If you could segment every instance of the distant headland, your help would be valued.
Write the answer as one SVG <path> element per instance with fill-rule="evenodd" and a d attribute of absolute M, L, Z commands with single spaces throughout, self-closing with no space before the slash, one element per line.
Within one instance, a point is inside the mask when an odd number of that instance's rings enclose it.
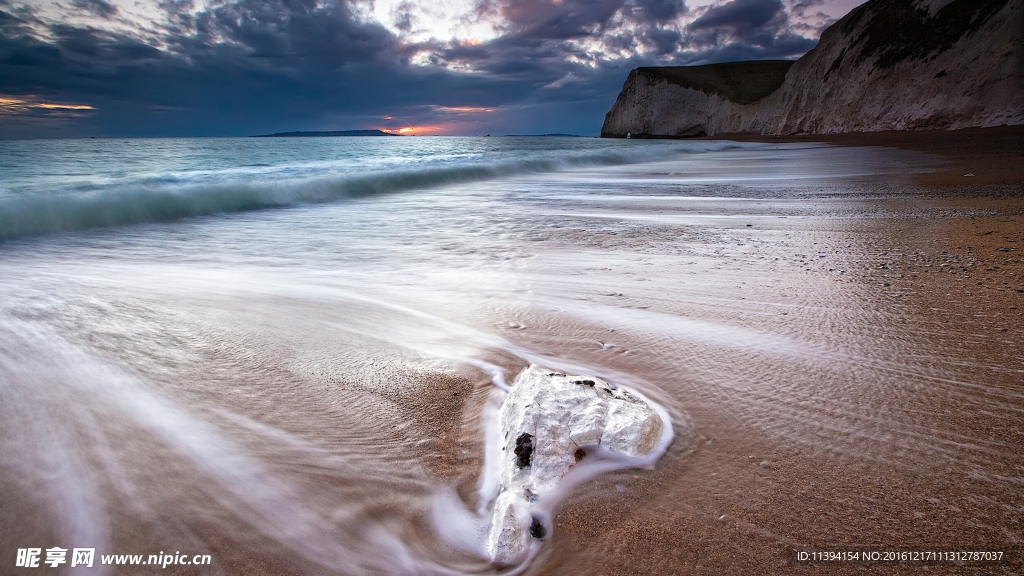
<path fill-rule="evenodd" d="M 325 131 L 303 131 L 283 132 L 271 134 L 252 136 L 255 137 L 267 138 L 274 137 L 339 137 L 362 136 L 401 136 L 401 134 L 396 134 L 374 129 L 368 130 Z"/>
<path fill-rule="evenodd" d="M 678 138 L 745 133 L 767 135 L 830 134 L 890 131 L 948 130 L 1024 124 L 1024 39 L 1024 0 L 869 0 L 824 31 L 817 46 L 795 62 L 755 61 L 683 67 L 638 68 L 631 71 L 612 109 L 606 114 L 601 137 Z"/>

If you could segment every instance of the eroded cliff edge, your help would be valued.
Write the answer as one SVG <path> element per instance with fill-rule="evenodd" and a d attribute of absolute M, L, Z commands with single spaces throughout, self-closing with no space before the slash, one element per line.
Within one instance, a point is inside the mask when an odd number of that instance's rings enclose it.
<path fill-rule="evenodd" d="M 825 31 L 816 47 L 794 63 L 779 61 L 740 62 L 692 67 L 639 68 L 632 71 L 602 127 L 602 136 L 664 138 L 743 133 L 775 135 L 946 129 L 1024 124 L 1024 0 L 869 0 Z"/>

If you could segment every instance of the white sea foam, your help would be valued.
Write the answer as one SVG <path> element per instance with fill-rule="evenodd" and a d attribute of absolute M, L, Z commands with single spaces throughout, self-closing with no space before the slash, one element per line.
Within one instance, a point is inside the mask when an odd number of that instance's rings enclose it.
<path fill-rule="evenodd" d="M 0 143 L 0 154 L 14 146 L 43 161 L 0 174 L 0 206 L 42 206 L 31 219 L 7 212 L 10 233 L 0 247 L 0 435 L 4 486 L 29 513 L 4 525 L 54 535 L 67 547 L 92 542 L 112 554 L 111 542 L 239 552 L 228 561 L 285 565 L 294 572 L 361 574 L 495 573 L 482 547 L 500 484 L 499 408 L 515 372 L 531 363 L 569 374 L 587 374 L 630 389 L 657 405 L 678 439 L 660 462 L 675 467 L 696 435 L 686 410 L 731 410 L 727 417 L 785 440 L 837 451 L 861 462 L 894 447 L 906 450 L 905 466 L 945 461 L 994 486 L 1016 480 L 990 463 L 1013 447 L 906 417 L 902 404 L 864 387 L 879 381 L 938 398 L 967 398 L 966 409 L 1008 417 L 1019 413 L 1019 388 L 990 385 L 1020 366 L 993 361 L 979 379 L 939 354 L 919 355 L 914 332 L 881 333 L 892 321 L 855 287 L 823 272 L 801 275 L 802 286 L 782 285 L 783 266 L 758 261 L 767 243 L 786 247 L 781 256 L 800 252 L 795 217 L 762 232 L 777 212 L 794 212 L 795 199 L 756 184 L 756 173 L 741 186 L 693 185 L 690 176 L 735 168 L 779 176 L 846 153 L 803 147 L 778 164 L 760 152 L 721 151 L 728 144 L 569 141 L 488 155 L 489 142 L 393 139 L 357 153 L 352 142 L 207 141 L 114 143 Z M 220 196 L 294 208 L 28 239 L 27 234 L 82 226 L 129 206 L 121 222 L 138 221 L 169 197 L 171 216 L 224 211 Z M 548 526 L 557 508 L 580 482 L 632 462 L 597 457 L 566 476 L 539 510 Z M 620 163 L 675 156 L 667 175 L 629 176 L 665 166 Z M 825 185 L 800 173 L 792 181 L 800 194 L 816 193 Z M 672 218 L 673 211 L 720 212 L 722 220 Z M 748 235 L 738 213 L 764 216 Z M 754 282 L 786 290 L 777 300 Z M 831 173 L 868 173 L 838 164 Z M 328 202 L 360 193 L 361 201 Z M 528 558 L 507 571 L 529 570 Z"/>
<path fill-rule="evenodd" d="M 144 223 L 173 221 L 186 218 L 260 210 L 367 197 L 457 183 L 481 181 L 510 176 L 588 167 L 617 165 L 665 159 L 683 153 L 694 153 L 737 147 L 736 143 L 710 142 L 687 146 L 658 145 L 559 150 L 509 149 L 485 162 L 476 154 L 460 158 L 442 154 L 420 158 L 399 155 L 381 166 L 362 157 L 342 163 L 327 161 L 252 167 L 230 166 L 214 170 L 202 168 L 186 172 L 144 173 L 100 180 L 69 175 L 64 182 L 50 178 L 23 181 L 15 176 L 14 182 L 0 183 L 0 241 L 29 236 Z"/>

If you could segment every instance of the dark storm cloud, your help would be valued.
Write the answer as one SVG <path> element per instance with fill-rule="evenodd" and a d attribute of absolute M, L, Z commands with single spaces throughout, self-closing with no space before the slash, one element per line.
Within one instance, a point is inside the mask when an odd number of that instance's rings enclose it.
<path fill-rule="evenodd" d="M 352 62 L 367 62 L 394 57 L 396 37 L 380 25 L 356 22 L 348 4 L 343 2 L 323 4 L 308 0 L 268 1 L 262 0 L 243 0 L 239 2 L 219 4 L 183 23 L 186 34 L 170 35 L 175 45 L 194 50 L 223 50 L 227 46 L 244 51 L 249 58 L 269 62 L 284 68 L 335 67 Z M 184 5 L 167 4 L 165 9 L 181 23 Z"/>
<path fill-rule="evenodd" d="M 824 0 L 797 0 L 791 4 L 792 13 L 798 16 L 803 17 L 807 15 L 807 11 L 816 7 L 820 7 L 824 5 Z"/>
<path fill-rule="evenodd" d="M 195 24 L 193 16 L 195 5 L 192 0 L 159 0 L 158 7 L 163 11 L 167 18 L 166 30 L 169 35 L 184 35 L 194 33 L 195 29 Z"/>
<path fill-rule="evenodd" d="M 500 16 L 509 23 L 509 34 L 505 39 L 516 39 L 520 41 L 563 40 L 602 35 L 607 31 L 613 18 L 620 14 L 633 21 L 651 24 L 667 22 L 687 12 L 683 1 L 671 0 L 562 0 L 558 2 L 547 0 L 485 0 L 478 5 L 477 15 L 482 18 Z"/>
<path fill-rule="evenodd" d="M 464 63 L 492 75 L 514 78 L 538 89 L 560 82 L 576 93 L 583 93 L 596 82 L 604 94 L 619 86 L 625 77 L 621 69 L 624 64 L 640 65 L 655 62 L 651 59 L 613 59 L 581 49 L 580 42 L 599 41 L 608 51 L 630 53 L 643 46 L 651 49 L 653 58 L 669 55 L 677 50 L 682 36 L 678 31 L 662 27 L 687 11 L 684 2 L 672 0 L 563 0 L 559 2 L 544 0 L 485 0 L 478 5 L 476 16 L 480 18 L 500 18 L 507 23 L 506 33 L 487 44 L 471 46 L 461 45 L 450 46 L 439 53 L 444 61 Z M 539 92 L 534 95 L 537 100 L 549 100 L 552 92 Z M 614 75 L 614 81 L 605 80 Z"/>
<path fill-rule="evenodd" d="M 509 22 L 512 32 L 521 38 L 529 38 L 537 40 L 554 39 L 570 39 L 599 33 L 608 21 L 622 6 L 621 0 L 565 0 L 557 3 L 544 0 L 521 0 L 503 1 L 499 0 L 490 4 L 485 11 L 489 13 L 497 13 Z"/>
<path fill-rule="evenodd" d="M 408 44 L 382 25 L 361 19 L 358 6 L 343 0 L 222 0 L 197 13 L 193 0 L 164 0 L 159 3 L 164 19 L 134 30 L 43 20 L 37 11 L 8 0 L 0 0 L 0 95 L 93 105 L 97 110 L 69 124 L 78 134 L 157 135 L 235 135 L 285 130 L 384 127 L 383 116 L 394 116 L 397 123 L 423 125 L 452 121 L 451 107 L 483 107 L 500 109 L 485 119 L 492 130 L 595 132 L 631 67 L 796 56 L 813 46 L 814 41 L 794 34 L 779 0 L 738 0 L 708 9 L 685 29 L 677 20 L 689 12 L 679 0 L 482 0 L 472 17 L 503 23 L 503 35 L 484 43 L 430 41 Z M 75 6 L 96 16 L 125 20 L 106 0 L 75 0 Z M 390 15 L 398 30 L 416 30 L 414 4 L 398 5 Z M 415 55 L 427 59 L 428 66 L 410 64 Z M 0 130 L 9 125 L 0 114 Z"/>
<path fill-rule="evenodd" d="M 646 37 L 656 48 L 656 52 L 660 57 L 671 53 L 675 51 L 682 41 L 682 34 L 675 30 L 655 28 L 647 32 Z"/>
<path fill-rule="evenodd" d="M 28 6 L 15 6 L 8 0 L 0 0 L 0 33 L 3 37 L 10 36 L 15 36 L 31 32 L 31 26 L 34 24 L 43 24 L 36 15 L 36 10 Z"/>
<path fill-rule="evenodd" d="M 103 0 L 73 0 L 72 4 L 74 7 L 102 18 L 109 19 L 118 14 L 118 8 L 114 5 Z"/>
<path fill-rule="evenodd" d="M 392 15 L 394 24 L 397 29 L 406 32 L 410 32 L 413 28 L 413 18 L 412 11 L 415 6 L 410 2 L 402 2 L 397 6 L 395 11 Z"/>
<path fill-rule="evenodd" d="M 93 65 L 103 66 L 120 65 L 146 59 L 159 59 L 165 57 L 163 52 L 141 41 L 124 35 L 96 29 L 75 27 L 56 23 L 49 28 L 55 39 L 54 44 L 65 59 L 83 62 L 86 66 Z"/>
<path fill-rule="evenodd" d="M 688 12 L 684 2 L 673 0 L 644 0 L 635 3 L 636 9 L 632 13 L 640 19 L 649 22 L 661 22 L 671 20 L 682 14 Z"/>
<path fill-rule="evenodd" d="M 731 27 L 741 30 L 759 29 L 785 10 L 781 0 L 734 0 L 728 3 L 710 9 L 695 21 L 691 23 L 689 27 L 696 30 L 712 28 Z"/>
<path fill-rule="evenodd" d="M 795 34 L 787 33 L 780 36 L 770 36 L 766 35 L 762 38 L 763 44 L 755 44 L 739 41 L 722 43 L 708 49 L 694 52 L 686 64 L 700 64 L 752 60 L 781 59 L 790 59 L 793 55 L 805 53 L 815 46 L 816 42 Z"/>
<path fill-rule="evenodd" d="M 81 124 L 78 134 L 171 135 L 245 134 L 290 129 L 345 128 L 376 120 L 403 107 L 442 102 L 466 106 L 495 106 L 524 96 L 524 88 L 502 79 L 458 74 L 442 69 L 409 68 L 400 62 L 404 55 L 396 47 L 396 39 L 380 26 L 360 24 L 343 8 L 321 11 L 308 4 L 252 3 L 219 7 L 194 18 L 192 35 L 169 34 L 166 50 L 159 50 L 126 34 L 54 23 L 47 28 L 53 39 L 43 40 L 24 33 L 25 23 L 5 11 L 0 22 L 15 33 L 0 35 L 0 74 L 4 94 L 94 105 L 98 111 Z"/>
<path fill-rule="evenodd" d="M 724 4 L 712 7 L 687 26 L 687 33 L 682 42 L 697 47 L 700 62 L 721 62 L 726 61 L 789 58 L 800 55 L 813 48 L 817 41 L 797 33 L 799 24 L 792 22 L 781 0 L 733 0 Z M 810 3 L 818 0 L 805 0 Z"/>
<path fill-rule="evenodd" d="M 789 8 L 793 18 L 792 30 L 806 36 L 817 37 L 837 20 L 821 11 L 825 4 L 825 0 L 791 0 Z"/>

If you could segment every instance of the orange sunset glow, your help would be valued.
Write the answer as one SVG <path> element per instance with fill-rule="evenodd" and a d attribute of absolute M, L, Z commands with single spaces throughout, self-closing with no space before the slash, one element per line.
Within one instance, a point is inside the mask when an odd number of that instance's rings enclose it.
<path fill-rule="evenodd" d="M 436 109 L 440 111 L 451 112 L 462 112 L 479 113 L 484 112 L 488 113 L 493 112 L 497 109 L 495 108 L 483 107 L 437 107 Z"/>
<path fill-rule="evenodd" d="M 381 131 L 393 134 L 411 134 L 415 133 L 420 134 L 441 132 L 444 128 L 441 126 L 406 126 L 408 127 L 394 128 L 382 128 Z"/>
<path fill-rule="evenodd" d="M 20 98 L 0 96 L 0 113 L 24 112 L 30 109 L 38 109 L 62 111 L 83 111 L 96 110 L 93 106 L 88 105 L 52 103 L 27 100 Z"/>

